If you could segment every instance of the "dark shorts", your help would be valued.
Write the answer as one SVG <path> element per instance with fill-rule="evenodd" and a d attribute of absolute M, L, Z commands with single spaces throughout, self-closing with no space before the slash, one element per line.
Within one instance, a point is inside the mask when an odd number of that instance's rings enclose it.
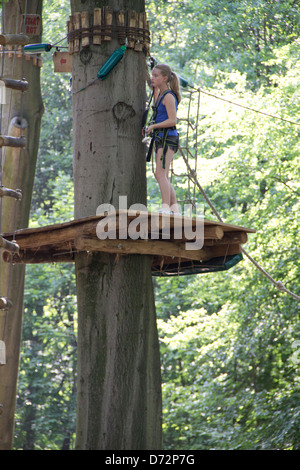
<path fill-rule="evenodd" d="M 168 136 L 167 138 L 168 142 L 167 146 L 176 153 L 178 149 L 179 143 L 179 136 Z M 155 141 L 155 152 L 156 152 L 161 148 L 163 148 L 163 144 L 162 141 Z"/>

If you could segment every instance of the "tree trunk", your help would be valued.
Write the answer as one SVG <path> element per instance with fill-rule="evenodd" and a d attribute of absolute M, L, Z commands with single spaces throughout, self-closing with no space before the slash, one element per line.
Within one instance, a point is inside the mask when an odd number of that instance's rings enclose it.
<path fill-rule="evenodd" d="M 124 256 L 117 260 L 115 256 L 102 253 L 81 253 L 76 256 L 77 295 L 78 299 L 78 373 L 77 449 L 161 449 L 161 391 L 159 350 L 151 270 L 151 260 L 146 256 L 136 255 Z M 74 93 L 94 80 L 99 69 L 114 50 L 120 46 L 114 38 L 98 46 L 90 44 L 89 48 L 73 54 L 72 80 L 73 84 L 74 154 L 75 218 L 95 215 L 98 205 L 108 203 L 119 209 L 119 196 L 126 196 L 128 208 L 133 203 L 146 204 L 145 148 L 141 142 L 141 121 L 145 96 L 145 53 L 127 49 L 123 58 L 104 81 L 99 80 L 79 93 Z M 91 1 L 83 3 L 79 0 L 71 2 L 73 13 L 88 9 L 91 21 L 95 7 L 108 6 L 115 10 L 127 10 L 144 11 L 144 1 Z"/>
<path fill-rule="evenodd" d="M 9 197 L 0 198 L 1 209 L 1 232 L 11 231 L 28 226 L 37 155 L 38 151 L 41 118 L 43 113 L 43 105 L 40 90 L 40 68 L 36 62 L 31 59 L 27 60 L 14 54 L 11 59 L 8 54 L 2 54 L 3 66 L 3 77 L 18 80 L 25 78 L 29 83 L 29 89 L 22 95 L 22 91 L 6 89 L 6 105 L 2 105 L 2 117 L 1 128 L 2 134 L 15 136 L 26 135 L 26 149 L 6 147 L 2 149 L 2 177 L 1 184 L 7 188 L 22 190 L 22 201 Z M 0 450 L 11 449 L 13 441 L 14 418 L 22 325 L 24 280 L 25 270 L 23 265 L 10 265 L 0 262 L 0 296 L 7 296 L 12 300 L 13 306 L 8 312 L 0 312 L 0 335 L 4 334 L 4 338 L 6 346 L 6 365 L 0 366 L 0 401 L 2 413 L 0 420 Z M 18 29 L 22 14 L 26 13 L 42 14 L 42 2 L 38 0 L 27 1 L 23 0 L 11 0 L 2 4 L 2 32 L 15 34 Z M 40 42 L 41 35 L 30 37 L 31 42 Z M 25 10 L 27 4 L 27 12 Z"/>

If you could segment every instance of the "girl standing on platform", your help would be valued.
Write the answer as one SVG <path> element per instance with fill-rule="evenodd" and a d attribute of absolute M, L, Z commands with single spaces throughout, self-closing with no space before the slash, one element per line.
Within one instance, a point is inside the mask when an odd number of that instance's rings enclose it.
<path fill-rule="evenodd" d="M 176 129 L 178 105 L 181 99 L 179 80 L 175 72 L 173 72 L 169 66 L 165 64 L 159 64 L 153 68 L 151 85 L 154 89 L 154 96 L 156 100 L 154 107 L 154 124 L 150 125 L 146 130 L 147 135 L 154 133 L 156 162 L 155 176 L 160 188 L 162 199 L 162 208 L 159 212 L 168 213 L 180 214 L 174 189 L 169 179 L 169 169 L 175 152 L 177 152 L 179 143 L 179 136 Z"/>

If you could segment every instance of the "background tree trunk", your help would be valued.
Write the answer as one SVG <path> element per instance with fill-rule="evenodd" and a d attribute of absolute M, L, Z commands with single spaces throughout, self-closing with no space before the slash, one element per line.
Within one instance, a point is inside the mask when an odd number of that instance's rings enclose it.
<path fill-rule="evenodd" d="M 26 136 L 26 149 L 15 149 L 7 147 L 2 149 L 2 185 L 8 188 L 22 190 L 22 200 L 18 201 L 10 197 L 0 198 L 1 210 L 1 232 L 13 231 L 19 228 L 24 228 L 28 226 L 37 155 L 38 151 L 41 119 L 43 112 L 43 105 L 40 90 L 40 67 L 32 59 L 28 60 L 15 55 L 11 58 L 2 54 L 3 66 L 3 77 L 20 80 L 24 77 L 29 83 L 29 90 L 23 94 L 19 91 L 6 89 L 6 105 L 2 105 L 2 116 L 1 131 L 3 135 L 20 133 Z M 22 325 L 24 280 L 25 272 L 24 266 L 20 265 L 11 266 L 0 261 L 0 295 L 7 296 L 12 300 L 13 306 L 6 314 L 0 311 L 0 334 L 2 335 L 5 321 L 6 365 L 0 367 L 0 402 L 3 406 L 0 422 L 0 450 L 11 449 L 13 441 L 14 418 Z M 27 13 L 42 14 L 42 1 L 34 0 L 27 2 L 23 0 L 11 0 L 2 4 L 2 33 L 18 33 L 22 14 Z M 31 43 L 40 42 L 41 34 L 31 37 Z M 24 10 L 27 4 L 27 12 Z"/>
<path fill-rule="evenodd" d="M 161 445 L 161 388 L 159 348 L 151 271 L 151 260 L 145 256 L 126 256 L 116 260 L 115 256 L 102 253 L 83 253 L 76 256 L 76 265 L 78 308 L 78 378 L 77 449 L 159 449 Z M 81 92 L 73 94 L 75 218 L 95 215 L 99 204 L 110 203 L 118 210 L 120 196 L 127 196 L 127 206 L 136 203 L 146 204 L 145 149 L 141 141 L 141 121 L 145 97 L 145 53 L 127 50 L 122 60 L 104 81 L 98 81 Z M 73 54 L 73 93 L 85 86 L 96 77 L 99 69 L 112 52 L 121 45 L 114 39 L 109 42 Z M 114 11 L 132 9 L 139 12 L 145 11 L 144 1 L 90 1 L 83 4 L 80 0 L 71 2 L 73 12 L 88 10 L 92 19 L 94 7 L 109 5 Z"/>

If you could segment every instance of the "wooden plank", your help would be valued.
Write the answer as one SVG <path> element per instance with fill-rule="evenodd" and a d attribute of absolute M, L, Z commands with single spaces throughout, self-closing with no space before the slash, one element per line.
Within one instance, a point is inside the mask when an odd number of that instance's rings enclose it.
<path fill-rule="evenodd" d="M 133 10 L 129 10 L 128 13 L 127 26 L 130 28 L 136 28 L 137 22 L 137 13 Z M 130 49 L 133 49 L 135 45 L 136 38 L 136 34 L 134 30 L 135 29 L 131 29 L 128 34 L 128 43 L 127 47 Z"/>
<path fill-rule="evenodd" d="M 126 43 L 125 21 L 125 18 L 124 11 L 117 11 L 116 14 L 116 18 L 117 24 L 119 28 L 118 33 L 118 39 L 120 44 L 123 45 Z"/>
<path fill-rule="evenodd" d="M 14 254 L 7 252 L 3 252 L 2 257 L 3 261 L 7 263 L 20 264 L 33 264 L 52 263 L 56 262 L 67 263 L 74 262 L 74 252 L 72 251 L 67 252 L 63 253 L 60 253 L 32 250 L 19 251 L 21 252 L 18 254 Z"/>
<path fill-rule="evenodd" d="M 58 230 L 63 230 L 66 228 L 74 227 L 73 228 L 81 226 L 83 230 L 86 227 L 89 231 L 89 227 L 95 227 L 98 222 L 108 215 L 97 215 L 89 217 L 81 218 L 62 223 L 54 224 L 46 226 L 33 228 L 26 228 L 17 230 L 15 234 L 24 235 L 29 235 L 32 233 L 50 232 Z M 250 233 L 255 233 L 256 231 L 252 229 L 240 226 L 236 226 L 206 219 L 204 219 L 204 223 L 205 227 L 210 226 L 219 226 L 225 231 L 234 231 Z M 154 212 L 145 212 L 150 219 L 152 217 L 161 220 L 165 217 L 161 214 Z M 137 216 L 130 215 L 130 211 L 125 211 L 124 209 L 123 213 L 128 212 L 128 219 L 131 220 Z M 175 219 L 175 217 L 180 220 L 180 216 L 171 216 L 169 220 Z M 117 216 L 122 211 L 116 211 Z"/>
<path fill-rule="evenodd" d="M 74 41 L 70 39 L 70 36 L 73 31 L 74 31 L 73 16 L 72 14 L 69 18 L 69 19 L 67 22 L 67 29 L 69 37 L 68 36 L 69 48 L 68 50 L 70 54 L 73 54 L 74 50 Z"/>
<path fill-rule="evenodd" d="M 136 43 L 134 49 L 135 51 L 142 52 L 144 44 L 143 43 L 143 32 L 144 18 L 144 14 L 142 13 L 137 13 L 137 18 L 136 22 L 139 29 L 136 40 Z"/>
<path fill-rule="evenodd" d="M 81 17 L 80 12 L 74 12 L 73 17 L 74 32 L 80 30 L 81 26 Z M 76 37 L 74 40 L 74 45 L 73 52 L 79 52 L 80 48 L 80 41 L 79 37 Z"/>
<path fill-rule="evenodd" d="M 94 20 L 93 18 L 94 27 L 93 44 L 96 45 L 101 45 L 101 8 L 95 8 L 94 11 Z"/>
<path fill-rule="evenodd" d="M 209 239 L 205 240 L 205 244 L 206 246 L 225 245 L 229 244 L 238 243 L 243 244 L 247 242 L 248 238 L 247 233 L 243 232 L 227 232 L 221 240 L 217 239 Z"/>
<path fill-rule="evenodd" d="M 144 212 L 137 215 L 133 215 L 133 211 L 118 211 L 118 213 L 110 216 L 103 215 L 93 216 L 68 222 L 42 227 L 17 230 L 13 233 L 3 234 L 6 239 L 11 241 L 15 239 L 21 250 L 43 251 L 51 253 L 55 253 L 64 250 L 67 245 L 69 250 L 74 247 L 74 242 L 77 237 L 83 235 L 98 241 L 97 234 L 97 227 L 102 223 L 102 231 L 110 230 L 105 235 L 111 238 L 119 237 L 122 239 L 138 237 L 140 228 L 138 224 L 140 221 L 143 229 L 141 238 L 147 238 L 147 229 L 149 236 L 153 238 L 147 241 L 155 243 L 163 250 L 167 246 L 159 244 L 168 242 L 177 244 L 181 242 L 193 242 L 194 240 L 186 239 L 184 232 L 182 238 L 178 237 L 180 229 L 178 229 L 178 233 L 172 231 L 172 224 L 176 229 L 176 224 L 181 224 L 186 220 L 180 217 L 169 217 L 167 223 L 171 225 L 169 236 L 166 224 L 163 228 L 163 218 L 161 214 Z M 224 229 L 224 225 L 211 225 L 211 221 L 204 221 L 204 247 L 209 247 L 215 249 L 216 246 L 224 245 L 226 251 L 227 245 L 239 245 L 247 240 L 247 236 L 246 231 L 251 230 L 239 227 L 237 231 L 228 229 L 233 226 L 227 226 L 223 238 L 220 238 Z M 111 220 L 111 225 L 104 229 L 105 222 Z M 135 240 L 127 240 L 131 242 Z"/>
<path fill-rule="evenodd" d="M 103 39 L 105 41 L 111 41 L 112 37 L 112 28 L 111 30 L 113 16 L 113 12 L 112 8 L 108 6 L 104 6 L 103 9 L 103 14 L 105 29 L 105 35 Z"/>
<path fill-rule="evenodd" d="M 144 26 L 147 31 L 147 34 L 145 36 L 146 54 L 148 57 L 150 54 L 150 36 L 151 38 L 150 31 L 150 21 L 145 19 L 145 23 Z"/>
<path fill-rule="evenodd" d="M 89 29 L 89 12 L 87 11 L 82 11 L 81 14 L 81 24 L 82 28 L 86 29 L 87 31 L 82 32 L 82 43 L 81 43 L 83 48 L 88 47 L 90 41 L 88 27 Z"/>
<path fill-rule="evenodd" d="M 185 250 L 185 244 L 181 243 L 175 243 L 166 241 L 136 240 L 101 240 L 82 237 L 77 237 L 75 240 L 75 248 L 79 251 L 94 251 L 125 254 L 157 255 L 165 254 L 165 256 L 176 257 L 195 260 L 206 260 L 211 259 L 211 251 L 209 248 L 205 248 L 198 250 Z"/>

